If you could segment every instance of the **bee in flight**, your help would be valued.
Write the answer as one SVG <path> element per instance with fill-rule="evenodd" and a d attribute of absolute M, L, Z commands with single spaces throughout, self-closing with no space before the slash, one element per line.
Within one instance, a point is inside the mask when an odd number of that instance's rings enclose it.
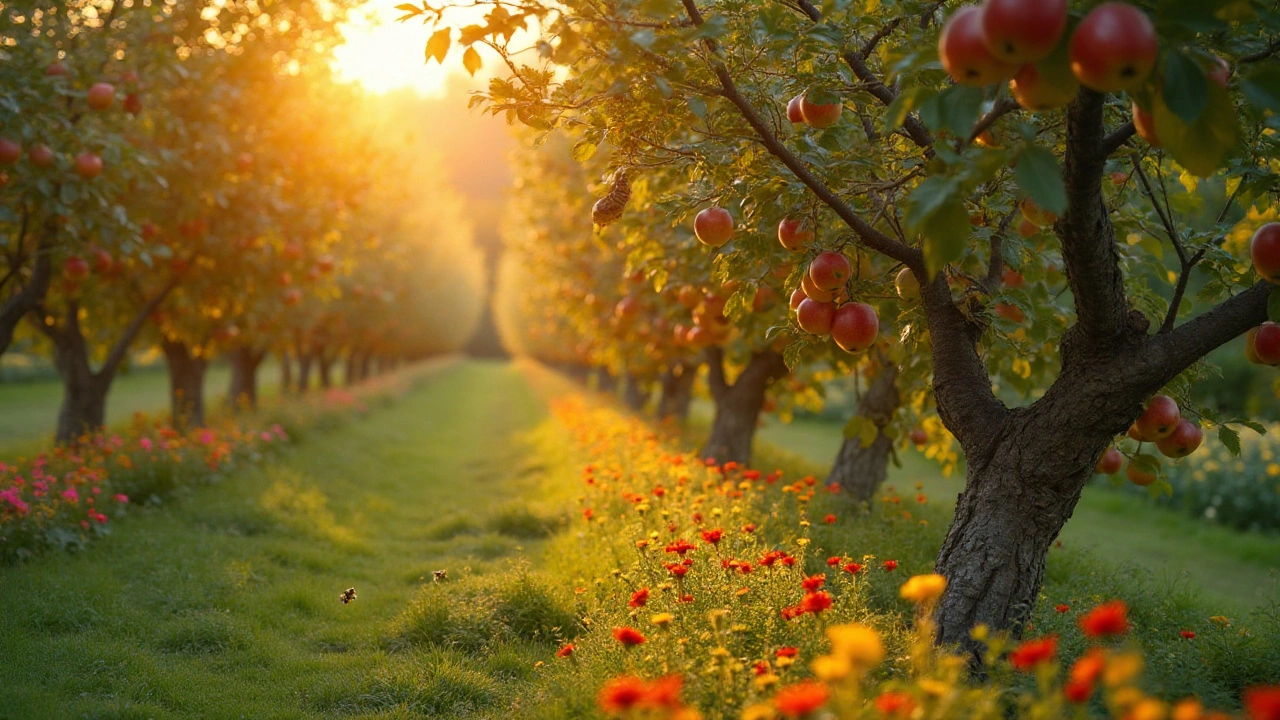
<path fill-rule="evenodd" d="M 340 594 L 340 601 L 344 604 L 348 604 L 356 600 L 357 595 L 354 587 L 351 587 Z"/>

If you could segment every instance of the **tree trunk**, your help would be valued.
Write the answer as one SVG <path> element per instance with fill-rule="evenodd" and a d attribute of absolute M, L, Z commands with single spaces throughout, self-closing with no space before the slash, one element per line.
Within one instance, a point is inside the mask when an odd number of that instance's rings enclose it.
<path fill-rule="evenodd" d="M 889 458 L 892 448 L 892 441 L 882 431 L 890 422 L 900 403 L 896 383 L 899 367 L 889 364 L 876 376 L 859 402 L 855 416 L 867 419 L 874 423 L 877 432 L 872 444 L 864 446 L 861 435 L 845 438 L 837 455 L 828 478 L 828 484 L 835 483 L 848 493 L 855 502 L 870 501 L 886 478 Z"/>
<path fill-rule="evenodd" d="M 745 465 L 751 462 L 753 441 L 768 386 L 775 380 L 785 376 L 788 371 L 781 355 L 771 350 L 758 351 L 753 354 L 747 366 L 732 385 L 726 382 L 723 365 L 723 350 L 718 347 L 708 349 L 709 380 L 715 405 L 715 414 L 710 436 L 701 453 L 703 459 L 714 459 L 717 463 L 736 462 Z"/>
<path fill-rule="evenodd" d="M 58 418 L 55 437 L 57 444 L 72 444 L 83 435 L 104 427 L 106 396 L 109 385 L 103 382 L 93 373 L 89 363 L 88 347 L 76 321 L 70 321 L 71 326 L 53 335 L 55 364 L 62 379 L 64 392 Z M 73 306 L 68 315 L 73 317 L 77 311 Z"/>
<path fill-rule="evenodd" d="M 373 355 L 372 351 L 365 351 L 360 359 L 359 370 L 359 379 L 362 381 L 368 380 L 371 376 L 373 360 Z"/>
<path fill-rule="evenodd" d="M 45 224 L 35 251 L 35 256 L 31 274 L 21 289 L 0 303 L 0 356 L 4 353 L 11 343 L 17 326 L 26 315 L 41 304 L 46 296 L 52 277 L 52 260 L 53 244 L 57 231 L 56 220 L 51 217 Z M 20 248 L 23 239 L 20 231 L 18 242 Z"/>
<path fill-rule="evenodd" d="M 235 347 L 231 354 L 231 380 L 227 398 L 227 406 L 234 411 L 243 406 L 250 408 L 257 408 L 257 372 L 266 354 L 266 350 L 256 351 L 246 345 Z"/>
<path fill-rule="evenodd" d="M 596 383 L 596 391 L 608 394 L 616 391 L 616 379 L 610 371 L 605 366 L 598 366 L 595 373 Z"/>
<path fill-rule="evenodd" d="M 305 394 L 310 388 L 311 372 L 313 365 L 313 355 L 309 354 L 299 354 L 298 361 L 298 366 L 297 383 L 296 388 L 299 394 Z"/>
<path fill-rule="evenodd" d="M 345 358 L 344 369 L 344 386 L 351 387 L 359 381 L 358 373 L 359 363 L 359 350 L 354 347 L 349 349 Z"/>
<path fill-rule="evenodd" d="M 194 427 L 202 427 L 205 423 L 204 392 L 204 380 L 208 361 L 202 357 L 197 357 L 192 354 L 189 346 L 182 342 L 163 339 L 160 344 L 166 358 L 170 384 L 171 412 L 172 424 L 176 429 L 185 430 Z"/>
<path fill-rule="evenodd" d="M 332 369 L 334 358 L 326 353 L 321 349 L 316 354 L 316 359 L 319 372 L 319 377 L 320 387 L 324 389 L 329 389 L 333 386 L 332 379 Z"/>
<path fill-rule="evenodd" d="M 628 373 L 625 378 L 624 395 L 624 401 L 627 406 L 634 411 L 638 412 L 642 411 L 648 402 L 651 389 L 648 384 L 638 377 L 632 374 Z"/>
<path fill-rule="evenodd" d="M 679 362 L 673 364 L 663 376 L 658 414 L 660 419 L 672 418 L 682 424 L 687 421 L 699 365 L 691 362 Z"/>

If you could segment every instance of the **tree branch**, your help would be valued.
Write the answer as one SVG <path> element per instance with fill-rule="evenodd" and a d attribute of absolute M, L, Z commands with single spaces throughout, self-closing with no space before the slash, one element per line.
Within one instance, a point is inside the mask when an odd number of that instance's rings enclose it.
<path fill-rule="evenodd" d="M 1112 155 L 1132 137 L 1136 132 L 1136 128 L 1133 122 L 1129 121 L 1105 136 L 1102 142 L 1102 151 L 1104 156 L 1108 157 Z"/>
<path fill-rule="evenodd" d="M 1103 116 L 1104 95 L 1084 88 L 1068 107 L 1067 141 L 1064 168 L 1068 205 L 1066 212 L 1055 226 L 1061 240 L 1068 279 L 1077 311 L 1077 327 L 1094 342 L 1114 340 L 1124 334 L 1128 328 L 1128 303 L 1116 248 L 1114 230 L 1102 196 L 1101 182 L 1106 157 L 1103 153 Z"/>
<path fill-rule="evenodd" d="M 1146 343 L 1131 369 L 1131 374 L 1149 378 L 1147 382 L 1153 392 L 1198 360 L 1220 346 L 1264 322 L 1267 317 L 1267 300 L 1274 286 L 1265 281 L 1259 281 L 1254 286 L 1171 331 L 1154 336 Z"/>
<path fill-rule="evenodd" d="M 727 382 L 724 367 L 724 351 L 720 346 L 711 346 L 706 349 L 706 360 L 708 367 L 708 384 L 713 400 L 719 402 L 731 389 Z"/>
<path fill-rule="evenodd" d="M 990 239 L 990 258 L 985 283 L 988 294 L 996 292 L 1002 279 L 1004 266 L 1003 253 L 1003 240 L 1008 227 L 1018 212 L 1016 208 L 1008 213 L 1002 220 L 998 228 L 992 235 Z"/>
<path fill-rule="evenodd" d="M 179 281 L 177 277 L 172 277 L 159 292 L 150 299 L 136 315 L 112 347 L 103 364 L 95 376 L 109 385 L 115 373 L 137 335 L 153 313 L 177 285 Z"/>
<path fill-rule="evenodd" d="M 993 393 L 991 380 L 977 349 L 977 339 L 981 330 L 971 324 L 955 305 L 945 273 L 938 273 L 932 282 L 922 287 L 927 322 L 932 340 L 933 389 L 939 414 L 946 426 L 968 451 L 989 441 L 987 434 L 999 428 L 1007 409 Z"/>
<path fill-rule="evenodd" d="M 965 141 L 965 145 L 970 145 L 984 132 L 1005 115 L 1021 108 L 1018 103 L 1010 98 L 1002 97 L 995 104 L 991 110 L 976 123 L 968 137 Z"/>
<path fill-rule="evenodd" d="M 47 294 L 52 277 L 52 263 L 53 243 L 57 230 L 56 219 L 51 216 L 46 221 L 35 250 L 35 258 L 31 275 L 21 290 L 7 298 L 0 307 L 0 356 L 4 353 L 11 344 L 16 327 L 27 314 L 40 306 Z M 42 317 L 39 325 L 44 326 Z"/>

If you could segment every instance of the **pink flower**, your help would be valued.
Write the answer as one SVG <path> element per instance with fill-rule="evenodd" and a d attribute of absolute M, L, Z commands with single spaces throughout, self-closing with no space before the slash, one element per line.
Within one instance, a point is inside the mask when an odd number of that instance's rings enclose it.
<path fill-rule="evenodd" d="M 198 436 L 199 442 L 206 445 L 213 443 L 215 439 L 215 435 L 212 430 L 205 429 L 200 432 Z"/>
<path fill-rule="evenodd" d="M 143 438 L 139 440 L 140 447 L 145 451 L 150 452 L 153 447 L 152 441 L 148 438 Z"/>
<path fill-rule="evenodd" d="M 128 496 L 124 494 L 116 494 L 113 499 L 122 504 L 128 504 L 129 500 Z"/>
<path fill-rule="evenodd" d="M 0 499 L 5 501 L 14 508 L 21 515 L 26 515 L 29 511 L 29 507 L 19 496 L 16 488 L 10 488 L 0 492 Z"/>
<path fill-rule="evenodd" d="M 271 432 L 263 431 L 260 436 L 264 442 L 271 442 L 273 439 Z"/>
<path fill-rule="evenodd" d="M 75 487 L 71 487 L 61 493 L 61 496 L 66 500 L 70 502 L 79 502 L 79 496 Z"/>
<path fill-rule="evenodd" d="M 104 514 L 99 512 L 97 513 L 91 513 L 91 517 L 100 524 L 104 524 L 108 521 L 108 517 Z"/>

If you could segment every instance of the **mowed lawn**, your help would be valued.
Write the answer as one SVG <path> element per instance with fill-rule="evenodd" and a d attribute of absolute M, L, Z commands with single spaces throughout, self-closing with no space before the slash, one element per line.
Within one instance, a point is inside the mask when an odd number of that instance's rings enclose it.
<path fill-rule="evenodd" d="M 276 459 L 159 508 L 143 510 L 119 523 L 114 534 L 79 554 L 47 554 L 24 566 L 0 569 L 0 718 L 231 718 L 364 717 L 437 716 L 459 707 L 499 709 L 513 701 L 501 679 L 529 673 L 548 648 L 515 645 L 479 658 L 412 641 L 403 616 L 422 610 L 436 570 L 445 570 L 447 584 L 474 576 L 518 574 L 518 559 L 550 531 L 517 500 L 531 496 L 544 468 L 526 465 L 527 433 L 545 414 L 520 373 L 510 365 L 469 363 L 446 368 L 407 397 L 334 431 L 311 435 Z M 354 586 L 357 601 L 343 605 L 338 595 Z"/>
<path fill-rule="evenodd" d="M 1065 545 L 1092 550 L 1098 559 L 1116 566 L 1117 571 L 1147 574 L 1158 584 L 1198 589 L 1208 606 L 1232 613 L 1280 602 L 1280 536 L 1241 532 L 1203 522 L 1166 508 L 1155 507 L 1139 499 L 1102 488 L 1089 487 L 1059 538 Z M 786 425 L 771 421 L 760 433 L 761 440 L 820 464 L 829 463 L 842 443 L 842 426 L 832 422 L 804 419 Z M 932 501 L 952 508 L 963 485 L 962 476 L 945 477 L 919 453 L 910 450 L 902 459 L 903 468 L 891 467 L 888 482 L 901 492 L 913 494 L 917 482 Z"/>

